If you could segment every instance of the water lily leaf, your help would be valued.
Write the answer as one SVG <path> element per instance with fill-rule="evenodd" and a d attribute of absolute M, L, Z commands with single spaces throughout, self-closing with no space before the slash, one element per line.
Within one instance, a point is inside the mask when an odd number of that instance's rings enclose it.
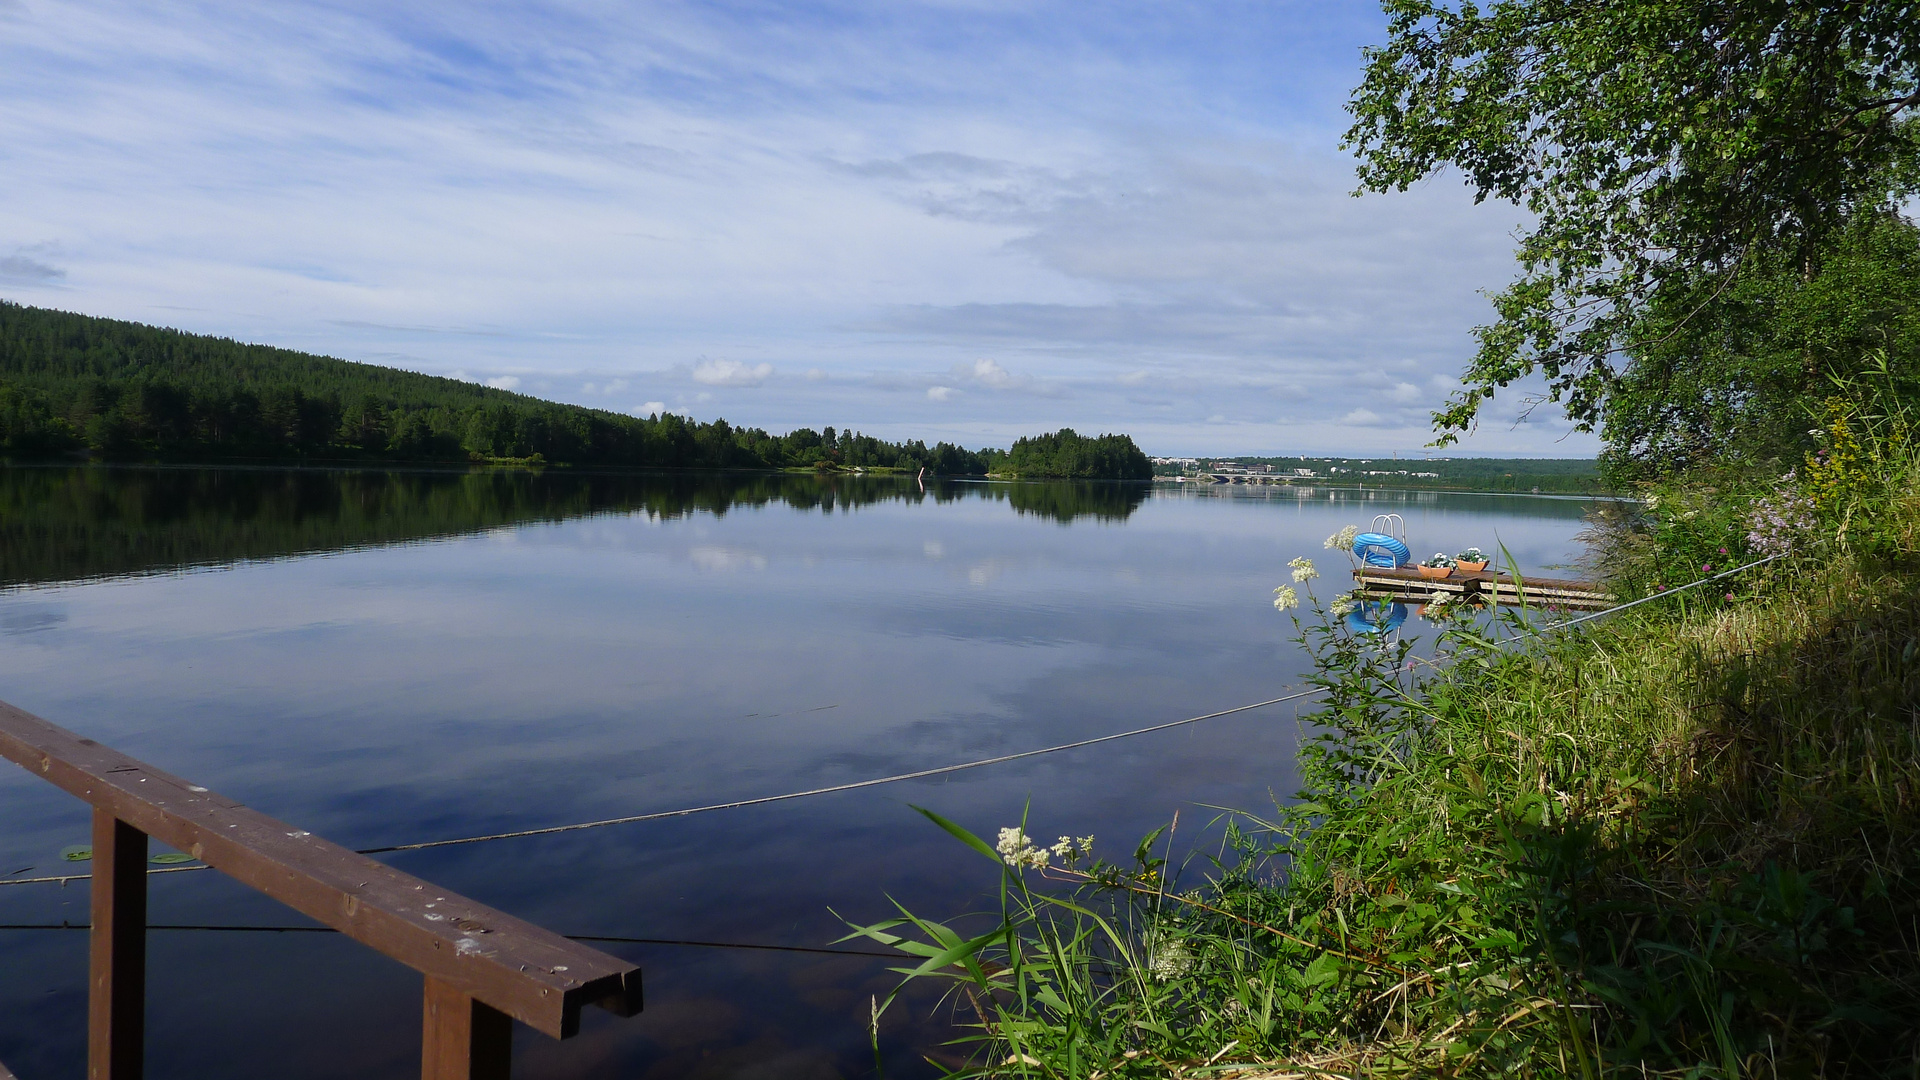
<path fill-rule="evenodd" d="M 154 864 L 167 865 L 176 865 L 195 861 L 193 856 L 178 852 L 166 852 L 153 856 L 149 861 Z"/>
<path fill-rule="evenodd" d="M 90 861 L 92 857 L 92 850 L 90 845 L 73 845 L 61 849 L 60 856 L 64 861 L 75 862 Z"/>

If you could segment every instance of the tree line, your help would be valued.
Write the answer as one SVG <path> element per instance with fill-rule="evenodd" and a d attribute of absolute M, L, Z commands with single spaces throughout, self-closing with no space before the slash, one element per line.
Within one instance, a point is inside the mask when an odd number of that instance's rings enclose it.
<path fill-rule="evenodd" d="M 111 460 L 364 460 L 434 462 L 510 459 L 593 466 L 669 468 L 882 468 L 960 476 L 994 473 L 1107 479 L 1148 477 L 1144 457 L 1125 435 L 1086 439 L 1068 430 L 1016 443 L 1013 450 L 968 449 L 949 442 L 890 442 L 849 430 L 800 428 L 783 434 L 666 414 L 642 417 L 557 403 L 457 380 L 139 324 L 0 302 L 0 456 L 43 459 L 85 450 Z"/>

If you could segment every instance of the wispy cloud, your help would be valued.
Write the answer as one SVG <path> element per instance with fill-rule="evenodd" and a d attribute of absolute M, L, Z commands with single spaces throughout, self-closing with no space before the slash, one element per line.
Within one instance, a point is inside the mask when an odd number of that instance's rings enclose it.
<path fill-rule="evenodd" d="M 703 357 L 693 366 L 691 377 L 697 382 L 712 386 L 752 387 L 759 386 L 772 376 L 774 370 L 771 364 L 765 363 L 750 365 L 732 359 L 712 359 Z"/>
<path fill-rule="evenodd" d="M 0 257 L 0 281 L 9 284 L 33 286 L 50 286 L 60 284 L 67 276 L 66 271 L 43 261 L 37 256 L 42 254 L 47 245 L 37 245 L 32 247 L 23 248 L 10 255 Z"/>
<path fill-rule="evenodd" d="M 491 7 L 218 0 L 167 10 L 120 0 L 70 6 L 0 2 L 0 138 L 8 163 L 0 232 L 0 279 L 17 300 L 59 294 L 61 306 L 435 371 L 515 372 L 523 386 L 614 409 L 678 406 L 772 428 L 850 424 L 876 434 L 986 441 L 1055 426 L 1132 431 L 1159 452 L 1323 449 L 1365 437 L 1371 449 L 1415 446 L 1488 305 L 1475 292 L 1507 280 L 1514 215 L 1440 183 L 1391 198 L 1351 199 L 1352 168 L 1334 149 L 1362 44 L 1379 36 L 1380 16 L 1367 5 L 1108 2 L 715 5 L 677 0 L 626 8 L 555 2 Z M 1585 451 L 1546 410 L 1516 430 L 1492 423 L 1474 445 L 1489 450 Z M 1379 419 L 1364 430 L 1338 419 L 1361 411 Z M 59 237 L 58 253 L 24 246 Z"/>

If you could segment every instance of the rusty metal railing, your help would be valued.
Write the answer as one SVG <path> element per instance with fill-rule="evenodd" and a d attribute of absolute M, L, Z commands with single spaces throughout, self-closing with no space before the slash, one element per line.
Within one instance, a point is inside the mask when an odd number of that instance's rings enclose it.
<path fill-rule="evenodd" d="M 0 754 L 93 806 L 89 1002 L 89 1080 L 139 1080 L 143 1067 L 148 839 L 156 839 L 419 972 L 424 976 L 422 1080 L 507 1080 L 513 1019 L 558 1040 L 577 1033 L 582 1007 L 596 1004 L 624 1017 L 637 1013 L 642 1002 L 638 967 L 467 899 L 310 834 L 0 701 Z"/>

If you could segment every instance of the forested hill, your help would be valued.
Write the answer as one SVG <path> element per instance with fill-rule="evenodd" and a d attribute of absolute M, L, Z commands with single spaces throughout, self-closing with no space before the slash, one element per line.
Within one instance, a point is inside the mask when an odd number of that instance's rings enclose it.
<path fill-rule="evenodd" d="M 561 404 L 457 380 L 133 323 L 0 302 L 0 457 L 55 457 L 84 449 L 119 460 L 343 460 L 456 461 L 535 458 L 554 463 L 622 467 L 771 468 L 793 467 L 926 469 L 937 475 L 979 475 L 991 472 L 1100 478 L 1142 478 L 1145 459 L 1125 435 L 1086 440 L 1064 429 L 1027 453 L 966 449 L 949 443 L 887 442 L 850 431 L 800 429 L 778 436 L 718 420 L 702 423 L 670 414 L 644 417 Z"/>

